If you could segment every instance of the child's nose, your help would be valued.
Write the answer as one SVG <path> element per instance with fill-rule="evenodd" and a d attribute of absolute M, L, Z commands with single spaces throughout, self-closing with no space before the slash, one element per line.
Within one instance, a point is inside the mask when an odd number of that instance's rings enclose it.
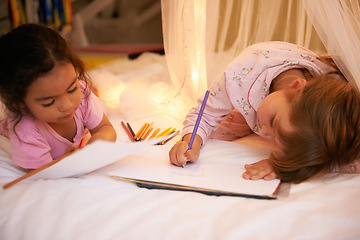
<path fill-rule="evenodd" d="M 59 111 L 64 112 L 68 111 L 73 105 L 71 99 L 68 97 L 63 97 L 63 98 L 59 107 Z"/>

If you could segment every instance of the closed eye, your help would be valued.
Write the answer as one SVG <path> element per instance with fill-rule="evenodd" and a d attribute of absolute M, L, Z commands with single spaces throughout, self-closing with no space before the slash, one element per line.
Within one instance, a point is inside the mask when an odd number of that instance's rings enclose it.
<path fill-rule="evenodd" d="M 273 127 L 273 125 L 275 117 L 272 117 L 270 121 L 270 126 Z"/>
<path fill-rule="evenodd" d="M 68 93 L 72 93 L 76 91 L 78 88 L 76 85 L 74 88 L 68 91 Z"/>
<path fill-rule="evenodd" d="M 43 107 L 49 107 L 54 104 L 55 100 L 52 100 L 50 103 L 46 104 L 42 104 Z"/>

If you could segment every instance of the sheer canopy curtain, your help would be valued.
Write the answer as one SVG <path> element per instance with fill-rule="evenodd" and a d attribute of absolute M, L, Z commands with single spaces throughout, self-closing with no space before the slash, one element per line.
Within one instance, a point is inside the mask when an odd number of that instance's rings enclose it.
<path fill-rule="evenodd" d="M 263 41 L 276 40 L 292 42 L 306 47 L 321 55 L 331 54 L 342 71 L 351 82 L 360 86 L 360 66 L 359 62 L 360 44 L 360 9 L 358 0 L 238 0 L 162 0 L 162 8 L 164 43 L 168 65 L 173 83 L 179 90 L 180 94 L 189 96 L 194 100 L 199 97 L 231 60 L 235 57 L 246 47 L 252 44 Z"/>
<path fill-rule="evenodd" d="M 186 95 L 194 100 L 202 95 L 215 78 L 245 47 L 258 42 L 273 40 L 287 41 L 305 46 L 322 55 L 328 54 L 312 25 L 300 0 L 175 0 L 162 0 L 162 11 L 164 42 L 166 56 L 171 78 L 175 86 L 179 90 L 179 94 Z"/>
<path fill-rule="evenodd" d="M 359 89 L 360 85 L 360 5 L 359 0 L 303 0 L 304 6 L 322 41 L 340 69 L 351 83 L 355 84 Z"/>
<path fill-rule="evenodd" d="M 178 1 L 168 0 L 161 0 L 162 13 L 163 35 L 164 45 L 167 63 L 171 79 L 175 87 L 181 91 L 181 94 L 190 96 L 192 98 L 197 97 L 200 92 L 207 88 L 206 77 L 206 59 L 205 55 L 206 29 L 206 0 L 182 0 Z"/>

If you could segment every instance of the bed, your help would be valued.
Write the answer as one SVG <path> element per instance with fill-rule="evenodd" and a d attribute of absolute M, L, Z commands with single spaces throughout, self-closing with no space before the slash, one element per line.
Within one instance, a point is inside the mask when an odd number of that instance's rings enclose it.
<path fill-rule="evenodd" d="M 67 178 L 51 180 L 25 180 L 7 189 L 0 189 L 0 239 L 6 240 L 31 239 L 37 240 L 60 239 L 222 239 L 360 239 L 360 175 L 352 174 L 330 174 L 318 179 L 299 184 L 281 184 L 276 200 L 267 200 L 241 197 L 219 196 L 211 196 L 194 192 L 140 188 L 134 183 L 112 179 L 106 173 L 112 166 L 105 167 L 76 178 Z M 133 129 L 139 129 L 144 122 L 152 122 L 162 129 L 171 126 L 181 130 L 182 120 L 190 104 L 185 97 L 179 96 L 169 87 L 167 70 L 164 56 L 146 52 L 134 60 L 120 60 L 105 64 L 90 71 L 90 76 L 98 87 L 107 108 L 107 113 L 117 131 L 119 144 L 131 141 L 121 126 L 121 121 L 132 123 Z M 0 181 L 2 185 L 25 173 L 11 163 L 8 141 L 1 137 L 0 162 Z M 251 145 L 263 148 L 270 148 L 269 144 L 258 136 L 251 135 L 235 141 L 240 144 Z M 169 101 L 156 102 L 144 101 L 160 94 L 169 97 Z M 224 153 L 219 149 L 213 152 L 220 157 Z M 130 99 L 133 105 L 127 105 Z M 169 148 L 174 143 L 167 143 Z"/>

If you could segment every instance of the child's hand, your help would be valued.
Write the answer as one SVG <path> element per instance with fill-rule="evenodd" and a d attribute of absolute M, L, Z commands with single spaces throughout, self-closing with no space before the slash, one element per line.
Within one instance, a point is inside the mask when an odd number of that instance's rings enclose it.
<path fill-rule="evenodd" d="M 189 140 L 191 136 L 187 135 L 183 138 L 183 141 L 176 143 L 172 148 L 169 153 L 169 159 L 171 164 L 178 166 L 185 166 L 187 162 L 194 162 L 199 158 L 200 152 L 200 147 L 202 143 L 202 139 L 197 135 L 196 136 L 192 146 L 192 149 L 188 150 L 188 140 Z"/>
<path fill-rule="evenodd" d="M 270 160 L 268 159 L 267 159 L 251 164 L 247 164 L 244 166 L 247 172 L 243 173 L 243 178 L 249 180 L 255 180 L 263 178 L 265 180 L 271 180 L 276 178 L 276 175 L 273 170 L 270 164 Z"/>
<path fill-rule="evenodd" d="M 67 155 L 74 152 L 74 151 L 78 151 L 76 150 L 80 149 L 80 144 L 78 143 L 72 143 L 66 150 L 65 155 Z"/>
<path fill-rule="evenodd" d="M 88 129 L 86 129 L 83 137 L 80 142 L 75 143 L 77 142 L 71 144 L 66 150 L 64 155 L 62 156 L 64 157 L 69 155 L 73 153 L 81 148 L 82 148 L 87 145 L 88 142 L 91 137 L 91 135 Z"/>

